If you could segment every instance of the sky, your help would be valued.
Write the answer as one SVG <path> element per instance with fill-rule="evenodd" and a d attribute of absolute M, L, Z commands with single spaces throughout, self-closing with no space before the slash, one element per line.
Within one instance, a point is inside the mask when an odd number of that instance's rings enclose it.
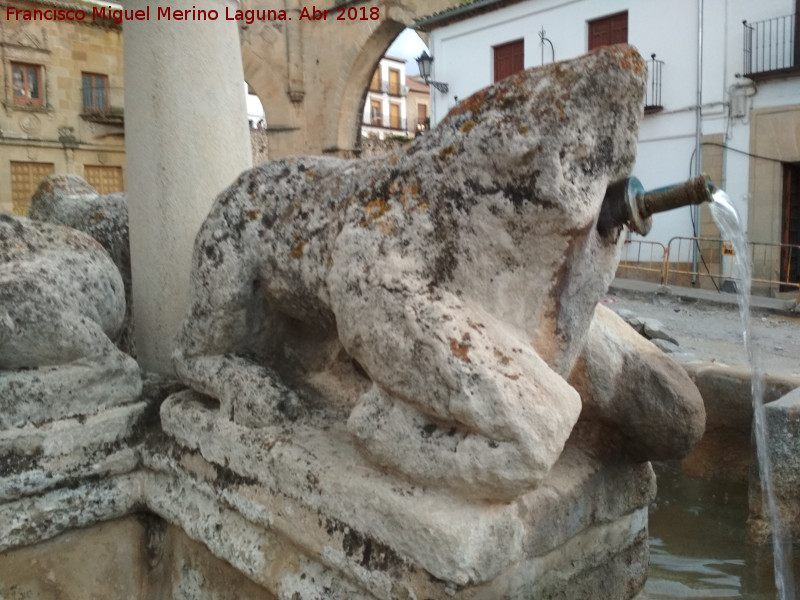
<path fill-rule="evenodd" d="M 386 54 L 393 57 L 407 60 L 406 67 L 406 72 L 409 76 L 418 74 L 418 69 L 416 59 L 424 50 L 427 51 L 427 48 L 415 31 L 406 27 L 401 33 L 387 49 Z"/>

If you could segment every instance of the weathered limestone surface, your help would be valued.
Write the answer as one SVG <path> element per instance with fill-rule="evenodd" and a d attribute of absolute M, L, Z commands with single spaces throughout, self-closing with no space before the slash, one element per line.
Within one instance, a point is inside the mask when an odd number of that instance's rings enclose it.
<path fill-rule="evenodd" d="M 31 200 L 31 205 L 28 215 L 30 219 L 68 226 L 88 234 L 100 243 L 108 253 L 121 274 L 125 291 L 126 313 L 123 328 L 116 341 L 121 350 L 135 356 L 131 319 L 131 273 L 127 197 L 124 193 L 101 195 L 85 180 L 75 174 L 55 174 L 43 179 Z"/>
<path fill-rule="evenodd" d="M 773 483 L 777 508 L 780 517 L 784 535 L 795 542 L 800 541 L 800 387 L 779 399 L 765 404 L 764 409 L 765 423 L 769 438 L 768 453 L 771 463 Z M 752 539 L 760 543 L 765 543 L 769 537 L 771 529 L 768 512 L 762 497 L 762 482 L 754 469 L 750 489 L 750 513 L 748 521 L 748 533 Z"/>
<path fill-rule="evenodd" d="M 130 403 L 136 400 L 141 390 L 141 380 L 137 363 L 113 344 L 122 326 L 125 312 L 124 289 L 119 272 L 107 254 L 95 240 L 76 230 L 8 215 L 0 215 L 0 429 L 34 425 L 71 416 L 93 414 L 102 408 Z"/>
<path fill-rule="evenodd" d="M 470 499 L 510 500 L 539 485 L 558 458 L 582 408 L 579 396 L 566 380 L 582 348 L 596 303 L 613 276 L 618 255 L 619 229 L 600 235 L 595 226 L 607 185 L 629 174 L 634 159 L 645 70 L 640 58 L 631 48 L 615 46 L 573 61 L 522 73 L 464 100 L 435 131 L 414 142 L 407 152 L 382 160 L 346 162 L 329 158 L 301 158 L 270 163 L 246 173 L 217 199 L 197 238 L 193 261 L 193 305 L 176 342 L 175 367 L 184 383 L 220 401 L 222 417 L 255 427 L 297 418 L 321 404 L 338 404 L 361 451 L 375 463 L 422 485 L 445 488 Z"/>
<path fill-rule="evenodd" d="M 647 508 L 656 490 L 648 459 L 683 455 L 700 433 L 704 416 L 696 390 L 681 370 L 613 316 L 594 308 L 615 271 L 623 224 L 601 235 L 595 227 L 608 184 L 628 175 L 633 164 L 645 65 L 633 49 L 615 46 L 573 61 L 522 73 L 463 101 L 438 129 L 388 159 L 346 162 L 329 158 L 300 158 L 268 164 L 244 174 L 218 198 L 196 240 L 193 262 L 194 302 L 176 343 L 175 367 L 189 391 L 150 381 L 139 401 L 139 373 L 109 339 L 122 322 L 121 279 L 89 237 L 42 223 L 0 219 L 3 249 L 20 265 L 57 246 L 61 262 L 42 262 L 49 277 L 36 324 L 17 347 L 18 313 L 0 314 L 0 382 L 28 375 L 32 388 L 52 369 L 57 386 L 76 386 L 72 396 L 51 385 L 59 393 L 34 412 L 25 394 L 1 424 L 0 447 L 7 457 L 0 472 L 0 551 L 10 556 L 24 546 L 145 510 L 142 554 L 155 583 L 143 595 L 227 600 L 236 592 L 204 580 L 234 575 L 216 560 L 226 561 L 254 586 L 242 585 L 240 597 L 292 600 L 591 598 L 617 600 L 638 596 L 647 571 Z M 68 377 L 77 363 L 92 372 L 114 358 L 120 371 L 109 388 Z M 84 329 L 97 332 L 79 351 L 58 350 Z M 14 266 L 16 302 L 33 284 Z M 65 342 L 47 345 L 53 325 L 67 322 Z M 176 537 L 176 527 L 209 550 Z M 61 598 L 74 597 L 67 581 Z"/>
<path fill-rule="evenodd" d="M 393 586 L 414 591 L 415 597 L 446 598 L 445 587 L 458 598 L 526 598 L 535 589 L 562 590 L 582 579 L 593 568 L 608 568 L 646 537 L 646 508 L 655 493 L 654 477 L 648 464 L 633 465 L 620 459 L 615 466 L 577 439 L 570 443 L 542 486 L 513 503 L 479 504 L 406 482 L 376 470 L 353 448 L 343 422 L 331 423 L 323 436 L 319 424 L 270 426 L 256 430 L 217 418 L 214 406 L 192 391 L 172 396 L 162 407 L 162 426 L 177 443 L 169 451 L 147 452 L 146 467 L 160 474 L 155 480 L 182 481 L 152 507 L 156 512 L 210 545 L 215 553 L 258 572 L 252 575 L 273 590 L 281 586 L 265 562 L 236 556 L 239 543 L 226 537 L 232 526 L 215 527 L 220 515 L 210 498 L 220 498 L 250 522 L 267 529 L 263 537 L 244 544 L 244 549 L 276 545 L 276 538 L 290 541 L 314 559 L 340 572 L 368 596 L 391 598 Z M 627 567 L 644 578 L 646 556 L 644 562 L 633 562 Z M 187 501 L 198 507 L 187 512 Z"/>
<path fill-rule="evenodd" d="M 512 504 L 475 504 L 402 482 L 374 470 L 353 448 L 342 421 L 329 436 L 319 436 L 319 428 L 307 431 L 273 427 L 261 432 L 216 418 L 216 410 L 194 392 L 173 395 L 162 407 L 163 423 L 171 438 L 154 432 L 143 444 L 130 444 L 139 461 L 134 471 L 99 473 L 87 469 L 83 476 L 54 482 L 52 488 L 24 487 L 22 496 L 0 504 L 0 565 L 25 547 L 76 529 L 115 519 L 145 509 L 174 524 L 257 585 L 265 598 L 347 600 L 375 598 L 449 598 L 464 599 L 580 597 L 589 589 L 603 588 L 602 598 L 625 598 L 642 584 L 647 569 L 646 508 L 654 495 L 654 479 L 649 465 L 609 464 L 608 457 L 586 449 L 581 439 L 572 440 L 543 486 Z M 148 527 L 146 547 L 152 590 L 203 588 L 187 598 L 227 598 L 201 564 L 215 564 L 206 551 L 184 551 L 163 540 L 156 523 Z M 82 599 L 59 570 L 52 586 L 64 598 Z M 31 481 L 40 467 L 19 465 L 18 476 Z M 102 563 L 73 570 L 89 576 Z M 186 437 L 202 441 L 199 447 L 181 443 Z M 47 561 L 54 550 L 47 546 L 39 550 Z M 51 456 L 68 457 L 69 444 L 58 445 L 64 453 Z M 125 599 L 131 596 L 114 593 L 105 597 Z"/>
<path fill-rule="evenodd" d="M 749 369 L 732 367 L 704 362 L 693 362 L 682 364 L 702 395 L 707 416 L 706 430 L 701 440 L 681 462 L 683 472 L 695 477 L 716 478 L 744 483 L 750 479 L 752 454 L 751 450 L 753 411 L 753 403 L 751 385 L 752 374 Z M 764 382 L 764 402 L 769 403 L 780 398 L 800 386 L 800 377 L 766 375 Z"/>
<path fill-rule="evenodd" d="M 39 427 L 16 428 L 0 431 L 0 454 L 3 462 L 0 471 L 0 503 L 42 493 L 60 486 L 68 485 L 83 478 L 101 478 L 130 472 L 139 466 L 140 461 L 136 450 L 130 444 L 142 422 L 146 407 L 145 403 L 140 402 L 130 405 L 112 408 L 82 419 L 67 419 L 50 422 Z"/>
<path fill-rule="evenodd" d="M 614 312 L 602 305 L 597 305 L 584 348 L 569 381 L 580 393 L 584 407 L 581 418 L 611 424 L 622 441 L 622 445 L 633 461 L 660 460 L 685 456 L 701 438 L 705 427 L 705 411 L 702 396 L 684 369 L 639 334 Z"/>

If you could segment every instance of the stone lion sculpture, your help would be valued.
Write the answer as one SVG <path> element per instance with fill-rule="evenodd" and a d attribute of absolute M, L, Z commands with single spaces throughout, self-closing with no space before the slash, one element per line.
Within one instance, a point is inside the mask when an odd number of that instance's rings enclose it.
<path fill-rule="evenodd" d="M 608 185 L 629 175 L 634 162 L 646 67 L 635 50 L 622 45 L 515 75 L 459 103 L 433 132 L 416 140 L 406 152 L 383 159 L 353 161 L 308 157 L 276 161 L 248 171 L 218 197 L 196 239 L 193 263 L 193 301 L 177 340 L 174 361 L 178 375 L 193 388 L 219 400 L 222 416 L 254 427 L 290 419 L 313 407 L 316 396 L 349 410 L 348 428 L 361 451 L 372 461 L 424 485 L 438 486 L 473 499 L 509 500 L 538 485 L 558 459 L 582 411 L 582 398 L 568 380 L 585 346 L 595 308 L 616 271 L 622 225 L 602 236 L 595 226 Z M 649 380 L 674 379 L 655 414 L 664 432 L 650 441 L 646 430 L 627 432 L 640 457 L 686 452 L 703 430 L 703 408 L 695 387 L 671 367 L 665 379 L 658 361 L 639 361 Z M 628 426 L 614 391 L 619 368 L 593 387 L 598 361 L 585 359 L 576 378 L 591 404 L 593 417 Z M 599 344 L 614 328 L 594 327 Z"/>
<path fill-rule="evenodd" d="M 114 342 L 121 329 L 125 312 L 124 290 L 121 276 L 111 259 L 96 240 L 73 229 L 0 213 L 0 428 L 20 427 L 29 424 L 36 425 L 59 418 L 91 414 L 103 407 L 134 401 L 142 391 L 138 363 L 117 348 Z"/>
<path fill-rule="evenodd" d="M 28 218 L 71 227 L 88 234 L 100 243 L 112 259 L 122 276 L 125 291 L 126 313 L 124 325 L 117 343 L 121 350 L 135 357 L 132 321 L 131 273 L 127 197 L 125 193 L 101 194 L 80 176 L 73 174 L 52 174 L 42 180 L 32 198 Z"/>

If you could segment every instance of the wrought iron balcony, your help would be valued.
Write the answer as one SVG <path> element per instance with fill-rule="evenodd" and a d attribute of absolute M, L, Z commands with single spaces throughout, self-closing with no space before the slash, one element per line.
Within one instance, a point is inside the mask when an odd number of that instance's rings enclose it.
<path fill-rule="evenodd" d="M 751 23 L 743 20 L 744 32 L 744 64 L 743 71 L 745 76 L 756 79 L 791 74 L 800 74 L 800 21 L 797 14 L 784 16 Z"/>
<path fill-rule="evenodd" d="M 408 87 L 404 85 L 398 84 L 400 83 L 388 80 L 381 80 L 381 85 L 380 90 L 372 90 L 375 91 L 379 91 L 394 96 L 406 96 L 408 92 Z"/>
<path fill-rule="evenodd" d="M 362 126 L 375 127 L 394 130 L 405 131 L 407 128 L 407 118 L 395 118 L 393 119 L 389 116 L 384 117 L 376 116 L 378 117 L 373 116 L 371 119 L 362 121 Z"/>
<path fill-rule="evenodd" d="M 645 96 L 645 104 L 644 109 L 646 115 L 664 110 L 661 100 L 662 76 L 662 69 L 664 62 L 656 59 L 656 54 L 653 53 L 647 63 L 648 72 L 647 75 L 647 84 Z"/>

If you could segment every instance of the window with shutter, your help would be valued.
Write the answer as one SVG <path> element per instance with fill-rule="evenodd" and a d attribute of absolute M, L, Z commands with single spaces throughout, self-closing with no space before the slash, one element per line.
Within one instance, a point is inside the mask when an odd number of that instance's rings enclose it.
<path fill-rule="evenodd" d="M 628 39 L 628 13 L 626 11 L 598 19 L 596 19 L 588 22 L 588 50 L 592 50 L 599 47 L 621 43 L 627 43 Z"/>
<path fill-rule="evenodd" d="M 516 41 L 493 47 L 494 61 L 494 82 L 498 82 L 502 79 L 520 71 L 524 70 L 524 40 L 516 40 Z"/>

